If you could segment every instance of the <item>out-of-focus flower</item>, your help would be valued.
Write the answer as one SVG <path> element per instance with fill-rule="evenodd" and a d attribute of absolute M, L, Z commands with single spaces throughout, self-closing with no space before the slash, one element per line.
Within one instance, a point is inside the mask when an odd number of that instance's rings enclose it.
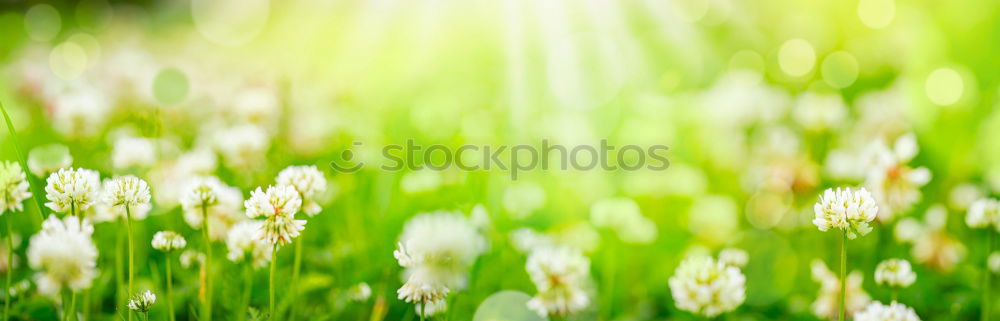
<path fill-rule="evenodd" d="M 89 221 L 85 219 L 81 221 L 78 216 L 67 216 L 64 220 L 60 220 L 51 214 L 47 220 L 43 222 L 41 231 L 31 237 L 27 253 L 29 265 L 34 269 L 43 271 L 36 276 L 36 282 L 40 292 L 46 295 L 58 295 L 62 288 L 66 287 L 75 292 L 89 288 L 93 279 L 97 276 L 96 263 L 98 252 L 91 238 L 94 230 Z"/>
<path fill-rule="evenodd" d="M 65 88 L 68 89 L 54 96 L 51 102 L 52 110 L 52 125 L 61 134 L 70 138 L 89 138 L 101 132 L 108 118 L 107 113 L 111 110 L 109 100 L 101 90 L 85 85 L 76 85 Z"/>
<path fill-rule="evenodd" d="M 151 244 L 154 249 L 165 252 L 171 252 L 185 248 L 187 243 L 184 237 L 177 233 L 172 231 L 161 231 L 154 234 Z"/>
<path fill-rule="evenodd" d="M 875 271 L 875 280 L 877 284 L 895 288 L 904 288 L 908 287 L 914 283 L 916 279 L 916 275 L 912 269 L 908 261 L 900 259 L 887 259 L 878 264 Z"/>
<path fill-rule="evenodd" d="M 185 222 L 193 228 L 199 229 L 204 226 L 205 214 L 208 215 L 209 237 L 214 240 L 222 240 L 226 238 L 229 230 L 233 225 L 247 219 L 241 208 L 243 200 L 242 194 L 237 188 L 226 185 L 213 175 L 205 177 L 196 177 L 185 184 L 184 193 L 181 198 L 181 204 L 183 209 Z M 204 209 L 207 213 L 202 213 Z"/>
<path fill-rule="evenodd" d="M 554 246 L 554 240 L 549 236 L 529 228 L 520 228 L 514 230 L 509 233 L 509 237 L 514 248 L 518 251 L 525 254 L 530 253 L 537 248 L 549 246 Z"/>
<path fill-rule="evenodd" d="M 12 285 L 8 290 L 8 295 L 13 298 L 17 298 L 26 293 L 31 289 L 31 283 L 28 279 L 24 279 Z"/>
<path fill-rule="evenodd" d="M 707 256 L 695 256 L 684 259 L 669 281 L 671 293 L 676 305 L 680 309 L 710 318 L 735 309 L 744 302 L 746 296 L 745 277 L 738 267 L 727 264 Z"/>
<path fill-rule="evenodd" d="M 917 263 L 928 265 L 941 271 L 948 272 L 952 270 L 958 262 L 962 260 L 966 252 L 965 246 L 948 234 L 945 228 L 947 220 L 947 209 L 942 205 L 938 204 L 931 207 L 924 216 L 924 223 L 912 218 L 904 218 L 897 223 L 895 230 L 896 239 L 901 242 L 913 244 L 911 254 Z"/>
<path fill-rule="evenodd" d="M 72 165 L 73 159 L 68 149 L 65 145 L 54 144 L 50 145 L 46 145 L 33 148 L 28 154 L 27 164 L 30 171 L 38 177 L 46 177 L 62 168 L 66 168 Z"/>
<path fill-rule="evenodd" d="M 47 177 L 46 196 L 49 201 L 45 205 L 54 211 L 64 213 L 73 211 L 73 214 L 78 214 L 90 208 L 98 200 L 99 179 L 99 175 L 96 171 L 80 168 L 76 169 L 61 169 Z"/>
<path fill-rule="evenodd" d="M 120 137 L 115 142 L 113 147 L 111 159 L 113 167 L 117 169 L 124 169 L 133 167 L 142 168 L 147 168 L 153 165 L 156 161 L 156 144 L 151 140 L 146 138 L 132 137 Z"/>
<path fill-rule="evenodd" d="M 216 171 L 218 159 L 215 153 L 207 148 L 198 148 L 182 154 L 175 159 L 161 161 L 149 171 L 150 182 L 157 187 L 154 191 L 158 205 L 169 208 L 179 205 L 182 197 L 187 191 L 186 189 L 191 181 L 201 176 L 209 176 Z M 242 194 L 239 198 L 242 202 Z"/>
<path fill-rule="evenodd" d="M 213 135 L 214 139 L 214 147 L 222 156 L 227 167 L 237 169 L 247 169 L 262 161 L 266 153 L 270 143 L 270 138 L 267 132 L 263 129 L 254 125 L 241 125 L 235 127 L 224 129 L 217 132 Z"/>
<path fill-rule="evenodd" d="M 827 231 L 831 228 L 841 229 L 846 231 L 848 238 L 853 239 L 866 234 L 872 230 L 868 223 L 874 220 L 879 209 L 870 193 L 864 187 L 854 192 L 849 188 L 844 189 L 839 188 L 835 189 L 827 189 L 814 206 L 815 218 L 812 222 L 822 231 Z"/>
<path fill-rule="evenodd" d="M 724 264 L 741 268 L 745 267 L 749 260 L 749 256 L 747 252 L 741 249 L 735 248 L 726 248 L 719 252 L 719 257 L 718 261 Z"/>
<path fill-rule="evenodd" d="M 425 317 L 430 317 L 447 311 L 447 300 L 440 300 L 430 301 L 426 303 L 416 303 L 415 306 L 416 313 Z"/>
<path fill-rule="evenodd" d="M 294 219 L 295 213 L 299 211 L 302 201 L 295 189 L 290 186 L 282 185 L 278 186 L 269 186 L 265 192 L 259 186 L 244 203 L 247 217 L 252 219 L 265 217 L 260 230 L 262 239 L 271 245 L 284 245 L 291 242 L 304 228 L 306 221 Z"/>
<path fill-rule="evenodd" d="M 289 166 L 280 172 L 276 180 L 278 185 L 288 185 L 294 187 L 301 197 L 303 202 L 302 208 L 303 212 L 310 216 L 318 214 L 322 209 L 320 205 L 316 202 L 315 198 L 326 190 L 327 182 L 322 172 L 320 172 L 316 166 Z"/>
<path fill-rule="evenodd" d="M 476 204 L 478 205 L 474 206 L 470 213 L 470 219 L 475 226 L 481 230 L 484 230 L 490 227 L 491 223 L 490 215 L 488 211 L 485 206 L 481 204 Z"/>
<path fill-rule="evenodd" d="M 462 214 L 448 212 L 436 212 L 424 214 L 419 214 L 406 223 L 396 251 L 392 253 L 400 265 L 405 268 L 404 274 L 405 284 L 397 291 L 399 300 L 431 305 L 443 303 L 448 293 L 464 289 L 467 282 L 467 271 L 478 257 L 485 251 L 486 241 L 477 228 Z"/>
<path fill-rule="evenodd" d="M 815 259 L 812 263 L 812 275 L 813 279 L 821 284 L 820 291 L 816 301 L 813 303 L 812 308 L 814 314 L 822 319 L 835 320 L 838 316 L 839 310 L 840 290 L 841 286 L 839 278 L 833 274 L 823 262 Z M 853 271 L 847 276 L 846 285 L 846 300 L 845 304 L 848 317 L 862 310 L 871 300 L 870 296 L 862 289 L 863 275 L 857 271 Z"/>
<path fill-rule="evenodd" d="M 857 313 L 854 320 L 857 321 L 920 321 L 920 319 L 913 309 L 902 304 L 894 301 L 887 306 L 877 301 L 874 301 L 862 311 Z"/>
<path fill-rule="evenodd" d="M 366 301 L 370 298 L 372 291 L 369 285 L 365 282 L 361 282 L 353 286 L 347 290 L 347 294 L 349 299 L 357 302 L 361 302 Z"/>
<path fill-rule="evenodd" d="M 528 303 L 528 307 L 544 317 L 551 316 L 566 316 L 584 310 L 590 303 L 590 299 L 584 288 L 591 282 L 590 275 L 590 261 L 578 250 L 567 247 L 557 246 L 558 247 L 547 246 L 533 250 L 527 260 L 526 269 L 538 292 Z"/>
<path fill-rule="evenodd" d="M 907 164 L 918 153 L 918 147 L 915 135 L 907 134 L 898 138 L 891 149 L 885 143 L 880 140 L 874 143 L 873 167 L 869 169 L 865 184 L 879 204 L 878 218 L 882 222 L 889 222 L 898 214 L 908 210 L 922 198 L 919 188 L 928 183 L 931 178 L 931 172 L 926 168 L 912 168 Z"/>
<path fill-rule="evenodd" d="M 31 196 L 29 189 L 29 185 L 26 179 L 26 175 L 19 164 L 13 162 L 5 161 L 0 163 L 0 215 L 9 212 L 14 212 L 23 211 L 23 201 Z"/>
<path fill-rule="evenodd" d="M 966 217 L 966 222 L 969 227 L 976 228 L 992 227 L 1000 231 L 1000 201 L 993 199 L 988 199 L 984 198 L 974 201 L 969 207 Z"/>
<path fill-rule="evenodd" d="M 960 210 L 967 210 L 972 203 L 983 197 L 983 191 L 978 187 L 969 183 L 962 183 L 952 188 L 949 194 L 949 204 L 952 208 Z"/>
<path fill-rule="evenodd" d="M 841 125 L 847 116 L 847 108 L 843 100 L 839 95 L 833 94 L 821 94 L 809 92 L 802 95 L 798 98 L 792 111 L 792 115 L 797 123 L 807 130 L 818 131 L 835 128 Z"/>
<path fill-rule="evenodd" d="M 156 296 L 150 291 L 149 290 L 137 295 L 128 301 L 128 305 L 129 309 L 142 313 L 148 312 L 156 300 Z"/>
<path fill-rule="evenodd" d="M 433 191 L 438 189 L 442 184 L 442 179 L 441 174 L 437 171 L 426 169 L 407 173 L 400 179 L 400 186 L 404 193 L 409 194 L 414 194 Z"/>
<path fill-rule="evenodd" d="M 546 196 L 544 190 L 539 185 L 531 183 L 519 183 L 521 184 L 512 185 L 506 188 L 503 195 L 503 208 L 510 214 L 512 218 L 519 219 L 526 218 L 544 206 L 546 201 Z"/>
<path fill-rule="evenodd" d="M 192 249 L 188 249 L 181 253 L 179 257 L 179 261 L 182 267 L 187 269 L 193 267 L 197 264 L 199 265 L 203 263 L 205 259 L 205 255 L 202 253 Z"/>
<path fill-rule="evenodd" d="M 235 224 L 229 229 L 226 243 L 228 250 L 227 258 L 234 263 L 238 263 L 248 261 L 255 267 L 264 267 L 272 258 L 271 245 L 261 238 L 262 221 L 249 220 Z"/>
<path fill-rule="evenodd" d="M 994 252 L 989 255 L 988 260 L 988 266 L 992 273 L 1000 273 L 1000 252 Z"/>
<path fill-rule="evenodd" d="M 646 244 L 654 241 L 657 235 L 656 224 L 641 214 L 639 206 L 633 200 L 625 198 L 612 198 L 595 202 L 591 207 L 591 222 L 598 227 L 605 227 L 613 229 L 622 241 L 626 243 Z"/>

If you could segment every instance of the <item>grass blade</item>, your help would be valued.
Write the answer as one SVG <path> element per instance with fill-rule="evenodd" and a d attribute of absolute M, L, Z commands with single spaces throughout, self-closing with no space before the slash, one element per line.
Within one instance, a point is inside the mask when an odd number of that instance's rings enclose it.
<path fill-rule="evenodd" d="M 18 161 L 21 165 L 23 171 L 25 171 L 27 179 L 29 183 L 38 211 L 37 224 L 40 224 L 44 219 L 45 213 L 42 196 L 43 191 L 39 183 L 34 180 L 32 175 L 29 170 L 27 164 L 26 155 L 22 152 L 17 135 L 10 117 L 5 108 L 4 104 L 0 100 L 0 111 L 3 115 L 11 138 Z"/>

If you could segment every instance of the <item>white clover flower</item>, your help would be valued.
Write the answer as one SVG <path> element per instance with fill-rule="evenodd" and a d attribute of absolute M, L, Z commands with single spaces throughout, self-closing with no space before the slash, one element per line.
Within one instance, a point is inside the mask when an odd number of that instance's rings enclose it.
<path fill-rule="evenodd" d="M 112 206 L 119 206 L 131 208 L 148 205 L 151 199 L 149 187 L 145 181 L 134 176 L 115 177 L 105 186 L 104 195 L 105 201 Z"/>
<path fill-rule="evenodd" d="M 192 249 L 188 249 L 181 253 L 179 257 L 179 261 L 182 267 L 186 269 L 194 267 L 197 264 L 202 264 L 205 260 L 205 255 L 198 251 Z"/>
<path fill-rule="evenodd" d="M 415 306 L 416 313 L 425 317 L 431 317 L 447 311 L 447 301 L 443 299 L 426 302 L 426 308 L 424 303 L 416 303 Z"/>
<path fill-rule="evenodd" d="M 989 255 L 987 262 L 989 264 L 987 264 L 991 272 L 996 273 L 1000 273 L 1000 252 L 994 252 Z"/>
<path fill-rule="evenodd" d="M 58 171 L 59 169 L 68 167 L 72 165 L 73 159 L 68 149 L 65 145 L 53 144 L 33 148 L 28 154 L 27 165 L 30 171 L 38 177 L 46 177 L 52 173 Z"/>
<path fill-rule="evenodd" d="M 870 304 L 862 311 L 856 314 L 854 321 L 920 321 L 920 319 L 913 309 L 895 301 L 891 302 L 888 306 L 876 301 L 875 301 Z"/>
<path fill-rule="evenodd" d="M 966 224 L 972 228 L 981 228 L 988 227 L 992 225 L 995 229 L 1000 230 L 1000 200 L 982 198 L 972 203 L 969 207 L 966 217 Z"/>
<path fill-rule="evenodd" d="M 17 163 L 4 161 L 0 165 L 0 215 L 7 212 L 14 212 L 23 211 L 23 201 L 31 196 L 25 173 Z"/>
<path fill-rule="evenodd" d="M 639 206 L 633 200 L 625 198 L 612 198 L 595 202 L 591 207 L 591 222 L 598 227 L 607 227 L 613 229 L 622 241 L 626 243 L 639 244 L 647 244 L 655 240 L 657 232 L 655 223 L 641 214 Z"/>
<path fill-rule="evenodd" d="M 96 171 L 81 168 L 77 169 L 61 169 L 47 177 L 46 196 L 49 201 L 45 205 L 56 212 L 65 213 L 73 211 L 78 214 L 90 208 L 98 200 L 99 180 L 99 175 Z"/>
<path fill-rule="evenodd" d="M 512 231 L 508 235 L 514 249 L 522 253 L 527 254 L 538 248 L 550 246 L 554 246 L 555 242 L 552 237 L 529 228 L 519 228 Z"/>
<path fill-rule="evenodd" d="M 812 310 L 815 315 L 822 319 L 835 320 L 838 316 L 841 284 L 839 278 L 833 274 L 823 262 L 815 259 L 812 263 L 812 276 L 815 281 L 819 282 L 821 286 L 819 294 L 816 300 L 812 305 Z M 863 276 L 860 272 L 854 271 L 847 276 L 846 285 L 846 299 L 845 306 L 848 316 L 852 315 L 861 310 L 872 300 L 862 287 Z"/>
<path fill-rule="evenodd" d="M 214 147 L 221 155 L 227 167 L 238 169 L 246 169 L 260 162 L 266 153 L 270 143 L 270 137 L 266 131 L 258 126 L 254 125 L 241 125 L 235 127 L 224 129 L 214 134 Z"/>
<path fill-rule="evenodd" d="M 294 215 L 300 208 L 302 201 L 297 191 L 291 186 L 279 185 L 281 186 L 268 186 L 266 192 L 259 187 L 251 193 L 250 198 L 244 202 L 247 217 L 252 219 L 265 217 L 261 228 L 261 237 L 270 245 L 283 245 L 289 243 L 298 236 L 300 231 L 304 229 L 305 220 L 294 220 Z"/>
<path fill-rule="evenodd" d="M 745 267 L 749 260 L 749 254 L 744 250 L 736 248 L 727 248 L 720 251 L 718 261 L 724 264 L 741 268 Z"/>
<path fill-rule="evenodd" d="M 70 86 L 65 92 L 60 93 L 53 97 L 51 102 L 52 112 L 52 125 L 60 134 L 72 138 L 89 138 L 100 132 L 108 119 L 107 115 L 110 110 L 110 106 L 107 95 L 102 90 L 89 86 Z"/>
<path fill-rule="evenodd" d="M 503 195 L 503 208 L 510 214 L 512 218 L 519 219 L 526 218 L 544 206 L 546 202 L 546 195 L 542 187 L 533 183 L 519 183 L 521 184 L 512 185 L 506 188 Z"/>
<path fill-rule="evenodd" d="M 229 229 L 226 243 L 228 250 L 227 258 L 234 263 L 239 263 L 248 260 L 255 267 L 262 267 L 272 260 L 271 245 L 261 238 L 262 221 L 248 220 L 235 224 Z"/>
<path fill-rule="evenodd" d="M 115 169 L 126 169 L 131 167 L 144 168 L 152 166 L 156 161 L 156 145 L 154 141 L 146 138 L 130 137 L 121 137 L 116 140 L 114 144 L 111 157 L 112 165 Z"/>
<path fill-rule="evenodd" d="M 76 292 L 90 287 L 92 280 L 97 276 L 96 263 L 98 252 L 91 238 L 94 230 L 89 221 L 85 219 L 81 221 L 78 216 L 67 216 L 64 220 L 60 220 L 51 214 L 47 220 L 43 222 L 41 231 L 31 237 L 27 253 L 30 268 L 43 271 L 36 276 L 36 282 L 40 292 L 46 295 L 58 295 L 64 286 Z"/>
<path fill-rule="evenodd" d="M 360 302 L 366 301 L 370 298 L 372 291 L 369 285 L 365 282 L 361 282 L 353 286 L 347 290 L 347 294 L 349 299 L 353 301 Z"/>
<path fill-rule="evenodd" d="M 99 193 L 101 197 L 94 205 L 94 211 L 93 220 L 98 223 L 103 222 L 109 222 L 124 218 L 126 214 L 130 214 L 132 220 L 144 220 L 148 215 L 152 208 L 152 204 L 148 202 L 129 207 L 131 213 L 126 213 L 124 206 L 114 206 L 108 199 L 108 195 L 113 183 L 113 179 L 105 179 L 102 183 L 102 187 Z"/>
<path fill-rule="evenodd" d="M 912 269 L 910 264 L 908 261 L 900 259 L 887 259 L 878 264 L 875 271 L 875 280 L 877 284 L 897 288 L 904 288 L 913 284 L 916 279 L 916 275 Z"/>
<path fill-rule="evenodd" d="M 567 247 L 545 246 L 532 251 L 527 260 L 526 269 L 538 292 L 528 303 L 528 307 L 544 317 L 551 316 L 566 316 L 584 310 L 590 303 L 590 299 L 585 289 L 592 281 L 590 277 L 590 261 L 578 250 Z"/>
<path fill-rule="evenodd" d="M 466 287 L 468 270 L 474 262 L 486 249 L 486 241 L 471 221 L 461 214 L 449 212 L 434 212 L 415 216 L 405 224 L 397 249 L 393 253 L 399 264 L 405 268 L 404 275 L 405 283 L 397 292 L 398 298 L 405 301 L 426 304 L 436 304 L 436 301 L 443 300 L 453 290 L 462 290 Z"/>
<path fill-rule="evenodd" d="M 184 193 L 181 198 L 184 221 L 193 228 L 198 229 L 203 227 L 205 216 L 204 210 L 208 213 L 209 237 L 213 240 L 223 240 L 228 237 L 228 230 L 236 223 L 246 220 L 242 207 L 243 199 L 242 193 L 239 189 L 226 185 L 214 176 L 195 177 L 185 184 Z"/>
<path fill-rule="evenodd" d="M 187 243 L 184 237 L 177 233 L 172 231 L 161 231 L 154 234 L 151 244 L 154 249 L 165 252 L 171 252 L 185 248 Z"/>
<path fill-rule="evenodd" d="M 133 298 L 129 300 L 128 305 L 129 309 L 142 313 L 148 312 L 156 300 L 156 296 L 151 291 L 147 290 L 147 291 L 137 295 Z"/>
<path fill-rule="evenodd" d="M 707 256 L 695 256 L 684 260 L 669 280 L 669 286 L 676 305 L 680 309 L 711 318 L 720 314 L 734 310 L 743 303 L 746 297 L 745 282 L 745 277 L 738 267 L 731 266 Z"/>
<path fill-rule="evenodd" d="M 872 230 L 868 223 L 875 219 L 878 211 L 878 207 L 871 195 L 864 187 L 854 192 L 849 188 L 844 189 L 838 188 L 836 189 L 827 189 L 814 206 L 815 216 L 813 223 L 822 231 L 827 231 L 831 228 L 841 229 L 846 231 L 848 238 L 853 239 L 866 234 Z"/>
<path fill-rule="evenodd" d="M 918 148 L 915 135 L 911 133 L 898 137 L 891 150 L 885 143 L 880 140 L 874 143 L 872 166 L 869 170 L 865 182 L 865 186 L 872 191 L 872 195 L 878 202 L 879 206 L 878 219 L 882 222 L 890 222 L 896 214 L 904 212 L 908 210 L 922 198 L 919 188 L 931 181 L 931 172 L 926 168 L 912 168 L 907 163 L 918 153 Z"/>
<path fill-rule="evenodd" d="M 838 127 L 848 115 L 847 108 L 842 98 L 836 94 L 823 94 L 808 92 L 798 97 L 792 112 L 793 119 L 805 129 L 813 131 L 819 131 Z"/>
<path fill-rule="evenodd" d="M 325 176 L 320 172 L 316 166 L 289 166 L 280 172 L 276 180 L 278 185 L 288 185 L 294 187 L 299 193 L 303 200 L 303 212 L 310 216 L 318 214 L 322 209 L 315 199 L 320 194 L 326 190 L 327 182 Z"/>

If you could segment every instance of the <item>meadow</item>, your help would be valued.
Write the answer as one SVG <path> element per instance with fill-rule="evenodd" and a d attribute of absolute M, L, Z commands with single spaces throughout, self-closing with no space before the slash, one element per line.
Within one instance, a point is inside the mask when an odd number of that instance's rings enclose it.
<path fill-rule="evenodd" d="M 1000 191 L 1000 1 L 918 1 L 546 0 L 142 1 L 81 0 L 0 2 L 0 276 L 3 320 L 638 320 L 988 320 L 1000 317 L 995 274 L 999 273 Z"/>

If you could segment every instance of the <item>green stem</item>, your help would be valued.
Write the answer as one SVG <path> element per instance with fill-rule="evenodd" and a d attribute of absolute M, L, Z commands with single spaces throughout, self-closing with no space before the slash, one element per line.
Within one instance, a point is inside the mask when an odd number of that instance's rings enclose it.
<path fill-rule="evenodd" d="M 42 196 L 44 192 L 42 188 L 32 180 L 32 176 L 28 172 L 28 166 L 26 156 L 22 153 L 18 138 L 11 119 L 6 110 L 2 102 L 0 102 L 0 109 L 5 119 L 8 130 L 12 140 L 16 156 L 21 166 L 22 170 L 26 172 L 26 178 L 32 191 L 32 194 L 38 210 L 38 223 L 44 221 L 45 210 L 42 204 L 44 203 Z"/>
<path fill-rule="evenodd" d="M 242 303 L 241 308 L 238 312 L 239 316 L 238 320 L 245 320 L 250 302 L 253 286 L 253 265 L 251 261 L 245 262 L 244 277 L 244 290 Z"/>
<path fill-rule="evenodd" d="M 212 272 L 211 268 L 212 260 L 212 254 L 209 225 L 210 227 L 207 208 L 207 204 L 202 204 L 201 208 L 203 221 L 203 243 L 205 254 L 205 300 L 203 304 L 202 319 L 207 321 L 211 321 L 212 317 L 212 283 L 211 278 Z"/>
<path fill-rule="evenodd" d="M 303 248 L 303 241 L 300 236 L 300 239 L 295 244 L 295 248 L 293 262 L 292 289 L 292 294 L 293 298 L 297 298 L 299 294 L 298 282 L 300 273 L 301 263 L 301 259 Z M 290 314 L 291 314 L 290 319 L 295 321 L 296 313 L 295 304 L 292 304 L 290 308 L 291 309 Z"/>
<path fill-rule="evenodd" d="M 847 242 L 847 232 L 845 229 L 842 234 L 841 242 L 840 261 L 840 289 L 839 312 L 839 320 L 844 321 L 846 317 L 846 268 L 847 252 L 846 248 Z"/>
<path fill-rule="evenodd" d="M 421 306 L 420 316 L 420 320 L 423 321 L 425 320 L 427 302 L 422 302 L 420 308 Z"/>
<path fill-rule="evenodd" d="M 168 252 L 166 255 L 166 279 L 167 299 L 168 317 L 170 321 L 175 321 L 175 314 L 173 302 L 172 279 L 171 256 L 173 254 Z"/>
<path fill-rule="evenodd" d="M 69 313 L 68 320 L 75 320 L 77 319 L 76 312 L 76 292 L 71 292 L 70 296 L 70 300 Z"/>
<path fill-rule="evenodd" d="M 12 299 L 10 289 L 12 281 L 13 267 L 13 256 L 14 248 L 12 238 L 13 231 L 11 221 L 11 215 L 14 213 L 7 213 L 5 217 L 7 233 L 7 244 L 8 250 L 7 255 L 8 269 L 6 273 L 6 282 L 5 288 L 7 292 L 6 295 L 6 299 L 4 305 L 4 321 L 9 320 L 10 311 L 10 307 Z"/>
<path fill-rule="evenodd" d="M 986 321 L 990 320 L 991 316 L 991 305 L 992 301 L 991 294 L 991 285 L 992 273 L 989 267 L 988 256 L 992 253 L 994 240 L 993 240 L 995 232 L 990 229 L 987 233 L 986 256 L 987 254 L 986 267 L 984 270 L 983 285 L 983 299 L 981 320 Z"/>
<path fill-rule="evenodd" d="M 275 282 L 276 270 L 277 252 L 278 248 L 276 243 L 275 245 L 272 245 L 272 256 L 270 264 L 269 288 L 269 311 L 271 320 L 277 320 L 275 313 Z"/>
<path fill-rule="evenodd" d="M 122 255 L 124 242 L 123 241 L 123 234 L 120 229 L 116 229 L 115 264 L 116 297 L 116 301 L 118 304 L 127 305 L 128 294 L 123 295 L 122 290 L 124 287 L 123 267 Z"/>
<path fill-rule="evenodd" d="M 134 258 L 133 235 L 131 227 L 131 222 L 130 207 L 126 204 L 124 206 L 126 214 L 125 220 L 128 242 L 128 292 L 127 290 L 128 295 L 134 295 Z M 131 310 L 128 313 L 128 320 L 132 321 L 132 315 Z"/>

